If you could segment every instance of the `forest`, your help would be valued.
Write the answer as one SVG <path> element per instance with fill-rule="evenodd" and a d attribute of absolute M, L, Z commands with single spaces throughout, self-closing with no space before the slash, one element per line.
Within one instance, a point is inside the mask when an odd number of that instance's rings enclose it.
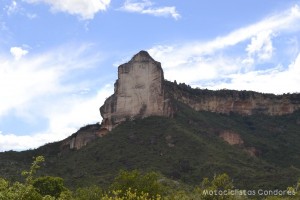
<path fill-rule="evenodd" d="M 60 177 L 37 175 L 37 172 L 45 160 L 44 156 L 37 156 L 33 161 L 29 169 L 23 171 L 21 175 L 25 181 L 19 182 L 11 182 L 0 177 L 0 200 L 241 200 L 254 199 L 277 200 L 300 199 L 300 195 L 298 191 L 300 186 L 300 181 L 284 190 L 242 190 L 236 189 L 230 177 L 226 173 L 215 175 L 211 180 L 204 178 L 195 188 L 186 187 L 177 182 L 167 179 L 160 174 L 155 172 L 151 172 L 143 173 L 137 170 L 127 171 L 121 170 L 116 176 L 113 182 L 106 188 L 95 185 L 70 189 L 65 186 L 63 178 Z"/>

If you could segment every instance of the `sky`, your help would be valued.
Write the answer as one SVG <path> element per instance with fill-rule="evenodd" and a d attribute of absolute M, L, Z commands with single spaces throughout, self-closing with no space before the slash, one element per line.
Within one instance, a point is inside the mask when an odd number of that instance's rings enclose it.
<path fill-rule="evenodd" d="M 191 0 L 187 1 L 177 0 L 19 0 L 0 0 L 0 151 L 33 149 L 47 143 L 64 139 L 84 125 L 101 122 L 99 108 L 113 92 L 113 85 L 117 77 L 117 66 L 128 61 L 141 50 L 147 50 L 154 59 L 162 63 L 165 79 L 179 83 L 185 83 L 195 87 L 217 90 L 222 89 L 248 90 L 279 94 L 300 92 L 300 1 L 290 0 Z"/>

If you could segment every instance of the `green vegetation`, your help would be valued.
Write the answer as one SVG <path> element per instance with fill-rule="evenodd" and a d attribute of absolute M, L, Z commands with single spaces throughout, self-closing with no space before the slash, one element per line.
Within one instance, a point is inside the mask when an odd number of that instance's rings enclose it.
<path fill-rule="evenodd" d="M 40 168 L 40 164 L 45 160 L 42 156 L 37 156 L 33 162 L 29 171 L 24 171 L 21 175 L 26 176 L 25 183 L 15 182 L 12 183 L 0 177 L 0 200 L 192 200 L 228 200 L 249 199 L 246 194 L 242 195 L 236 191 L 230 177 L 226 174 L 216 175 L 211 181 L 207 178 L 204 178 L 201 184 L 197 186 L 192 190 L 185 190 L 177 185 L 177 190 L 175 190 L 174 185 L 170 184 L 164 177 L 154 172 L 150 172 L 143 174 L 139 171 L 135 170 L 131 171 L 120 171 L 108 189 L 104 190 L 98 186 L 94 186 L 79 188 L 73 191 L 65 187 L 63 179 L 58 177 L 42 176 L 36 177 L 36 171 Z M 265 199 L 268 200 L 299 199 L 299 195 L 298 191 L 300 183 L 300 180 L 295 188 L 291 187 L 287 188 L 286 192 L 290 192 L 279 196 L 264 195 L 264 196 L 255 195 L 251 198 Z M 235 190 L 235 193 L 229 193 Z"/>
<path fill-rule="evenodd" d="M 174 101 L 177 111 L 173 118 L 151 117 L 124 122 L 104 137 L 98 138 L 79 150 L 71 150 L 67 148 L 62 148 L 62 142 L 57 142 L 45 145 L 37 149 L 20 152 L 11 151 L 0 153 L 0 177 L 4 177 L 2 186 L 8 188 L 21 188 L 25 191 L 34 189 L 39 195 L 49 195 L 58 198 L 62 192 L 65 196 L 69 195 L 68 191 L 73 190 L 72 195 L 77 194 L 76 199 L 80 196 L 92 199 L 108 195 L 107 191 L 114 190 L 114 195 L 121 199 L 133 195 L 148 195 L 147 198 L 156 198 L 156 195 L 164 196 L 168 195 L 175 199 L 194 199 L 195 191 L 203 191 L 203 186 L 216 187 L 207 183 L 200 187 L 200 182 L 206 177 L 210 180 L 214 180 L 216 174 L 226 173 L 233 182 L 235 187 L 241 190 L 248 189 L 254 190 L 263 189 L 273 190 L 277 189 L 284 190 L 293 183 L 297 182 L 300 175 L 300 110 L 289 115 L 277 116 L 270 116 L 259 114 L 248 116 L 243 116 L 236 114 L 227 115 L 208 112 L 197 112 L 184 104 Z M 147 190 L 136 187 L 135 190 L 127 188 L 126 184 L 134 182 L 139 186 L 145 185 L 143 177 L 148 175 L 152 182 L 149 187 L 155 188 L 159 182 L 168 189 L 158 187 L 157 193 L 151 193 Z M 225 131 L 235 132 L 242 139 L 243 143 L 234 145 L 230 145 L 218 136 Z M 205 90 L 196 90 L 180 83 L 177 87 L 190 95 L 201 96 L 209 95 L 213 91 Z M 253 96 L 255 92 L 241 92 L 222 90 L 216 93 L 221 96 L 227 95 L 231 96 L 240 95 L 239 98 Z M 37 157 L 42 154 L 47 161 L 41 162 L 43 167 L 37 170 L 41 160 L 32 164 L 33 168 L 19 176 L 31 163 L 32 157 Z M 100 128 L 100 124 L 85 126 L 79 130 L 91 134 Z M 132 172 L 129 182 L 122 181 L 125 172 Z M 298 94 L 287 94 L 288 98 L 299 101 Z M 175 85 L 166 83 L 168 88 Z M 277 98 L 269 94 L 268 98 Z M 119 184 L 113 184 L 117 178 Z M 124 174 L 119 170 L 124 170 Z"/>
<path fill-rule="evenodd" d="M 300 141 L 300 111 L 292 114 L 283 116 L 267 116 L 263 115 L 243 116 L 234 114 L 228 115 L 205 112 L 196 112 L 183 104 L 177 103 L 178 110 L 174 118 L 152 117 L 126 122 L 117 127 L 109 134 L 96 140 L 80 150 L 60 150 L 61 142 L 51 143 L 37 149 L 20 152 L 11 151 L 0 153 L 0 176 L 11 182 L 23 182 L 25 177 L 18 176 L 30 163 L 31 158 L 42 154 L 46 159 L 42 168 L 36 173 L 47 176 L 63 178 L 67 187 L 74 189 L 81 187 L 89 187 L 97 184 L 103 188 L 109 187 L 120 170 L 132 171 L 136 169 L 144 173 L 154 171 L 169 179 L 183 183 L 189 187 L 195 187 L 205 177 L 212 178 L 216 174 L 227 173 L 233 180 L 237 188 L 266 189 L 284 189 L 292 183 L 297 182 L 297 177 L 300 177 L 300 159 L 299 155 Z M 218 134 L 225 130 L 229 130 L 239 134 L 244 144 L 231 146 L 220 138 Z M 258 156 L 251 156 L 248 152 L 248 148 L 253 148 L 258 152 Z M 84 131 L 88 131 L 91 126 L 87 126 Z"/>
<path fill-rule="evenodd" d="M 212 96 L 225 98 L 223 97 L 239 97 L 240 99 L 244 99 L 255 98 L 255 96 L 262 95 L 266 98 L 275 99 L 289 99 L 292 101 L 290 102 L 295 102 L 299 103 L 300 99 L 300 93 L 294 93 L 290 94 L 290 93 L 279 95 L 277 95 L 269 93 L 258 93 L 260 92 L 242 90 L 242 91 L 226 89 L 216 90 L 212 90 L 196 88 L 192 88 L 191 86 L 184 83 L 179 83 L 178 85 L 176 81 L 172 82 L 165 79 L 164 84 L 165 88 L 168 93 L 175 94 L 178 92 L 182 94 L 187 94 L 188 96 L 192 96 L 195 98 L 201 99 L 203 97 L 207 97 Z"/>
<path fill-rule="evenodd" d="M 144 194 L 148 194 L 147 196 L 151 198 L 155 198 L 158 196 L 162 195 L 163 191 L 163 189 L 161 185 L 158 181 L 159 175 L 153 172 L 150 172 L 144 175 L 140 172 L 136 170 L 133 171 L 129 173 L 126 171 L 121 170 L 119 174 L 115 179 L 111 186 L 111 189 L 115 191 L 120 191 L 119 195 L 124 196 L 126 196 L 127 193 L 129 188 L 135 189 L 134 190 L 134 191 L 138 196 L 142 196 Z"/>

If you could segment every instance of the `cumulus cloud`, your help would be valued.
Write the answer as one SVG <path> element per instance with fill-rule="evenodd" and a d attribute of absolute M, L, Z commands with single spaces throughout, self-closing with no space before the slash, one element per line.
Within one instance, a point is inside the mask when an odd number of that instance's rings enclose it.
<path fill-rule="evenodd" d="M 295 74 L 300 76 L 299 71 L 295 71 L 291 72 L 291 67 L 296 65 L 287 66 L 289 64 L 281 65 L 279 60 L 272 62 L 275 47 L 272 40 L 277 39 L 286 33 L 299 32 L 300 28 L 300 11 L 299 6 L 295 5 L 289 9 L 280 13 L 275 14 L 256 23 L 235 30 L 226 35 L 221 36 L 209 41 L 197 41 L 185 43 L 169 45 L 158 45 L 151 48 L 149 52 L 156 60 L 161 61 L 165 72 L 165 77 L 169 80 L 177 80 L 177 82 L 184 82 L 196 86 L 205 87 L 215 89 L 229 88 L 234 89 L 249 89 L 264 92 L 282 93 L 287 92 L 300 92 L 294 86 L 299 84 L 299 79 Z M 264 65 L 264 69 L 259 71 L 253 67 L 250 66 L 257 62 Z M 228 50 L 232 50 L 237 47 L 239 49 L 244 48 L 245 52 L 240 51 L 235 54 L 227 54 Z M 260 87 L 257 83 L 264 84 Z M 284 76 L 287 80 L 284 84 Z M 294 84 L 292 87 L 286 84 Z M 276 87 L 280 82 L 281 86 Z M 297 58 L 295 63 L 298 63 Z M 243 82 L 241 80 L 248 80 Z"/>
<path fill-rule="evenodd" d="M 10 53 L 12 54 L 15 59 L 15 60 L 19 60 L 20 59 L 28 53 L 28 51 L 23 49 L 20 47 L 11 47 L 10 49 Z"/>
<path fill-rule="evenodd" d="M 68 13 L 72 15 L 76 15 L 80 16 L 83 20 L 86 20 L 93 19 L 96 13 L 100 11 L 105 11 L 108 7 L 110 3 L 110 0 L 75 0 L 77 1 L 71 0 L 62 0 L 64 1 L 56 0 L 25 0 L 26 2 L 31 3 L 44 3 L 50 5 L 52 11 L 56 12 L 56 11 Z"/>
<path fill-rule="evenodd" d="M 39 146 L 48 142 L 56 141 L 64 138 L 74 132 L 78 128 L 86 124 L 99 121 L 101 118 L 98 109 L 102 104 L 106 97 L 114 91 L 111 85 L 101 87 L 99 84 L 99 90 L 93 89 L 93 92 L 86 92 L 88 88 L 93 87 L 94 83 L 91 77 L 84 78 L 75 82 L 71 81 L 73 76 L 77 74 L 82 70 L 86 71 L 100 65 L 101 59 L 101 54 L 90 55 L 88 50 L 92 47 L 88 44 L 74 47 L 73 45 L 60 47 L 37 55 L 32 55 L 26 59 L 14 60 L 4 55 L 0 55 L 0 97 L 1 101 L 0 108 L 0 119 L 4 118 L 9 115 L 13 115 L 17 118 L 23 121 L 35 121 L 38 123 L 40 119 L 46 119 L 48 126 L 41 131 L 27 136 L 21 136 L 14 133 L 1 130 L 0 137 L 0 151 L 12 149 L 22 150 Z"/>
<path fill-rule="evenodd" d="M 139 2 L 130 0 L 126 0 L 122 8 L 120 9 L 129 12 L 131 12 L 143 14 L 147 14 L 157 16 L 171 17 L 175 19 L 176 20 L 180 18 L 181 17 L 174 6 L 168 7 L 153 7 L 152 8 L 153 4 L 150 0 L 146 0 L 140 1 Z"/>

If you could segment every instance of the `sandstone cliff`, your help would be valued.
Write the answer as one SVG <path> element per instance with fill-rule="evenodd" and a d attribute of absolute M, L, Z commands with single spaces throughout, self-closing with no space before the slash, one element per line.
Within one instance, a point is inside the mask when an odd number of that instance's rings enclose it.
<path fill-rule="evenodd" d="M 221 90 L 215 91 L 204 89 L 194 89 L 189 86 L 185 84 L 178 84 L 167 81 L 165 81 L 165 89 L 172 98 L 189 106 L 197 111 L 207 111 L 227 114 L 232 113 L 237 113 L 243 115 L 264 114 L 273 116 L 276 115 L 281 115 L 288 114 L 292 113 L 300 108 L 300 93 L 292 94 L 277 95 L 271 94 L 266 94 L 250 91 Z"/>
<path fill-rule="evenodd" d="M 91 124 L 93 125 L 88 125 L 79 129 L 76 133 L 73 134 L 69 137 L 63 140 L 61 145 L 60 146 L 61 151 L 65 150 L 74 149 L 78 150 L 85 146 L 90 142 L 94 140 L 99 137 L 102 137 L 103 135 L 103 131 L 100 126 L 99 124 Z"/>
<path fill-rule="evenodd" d="M 215 91 L 204 89 L 194 89 L 184 83 L 179 84 L 164 80 L 164 74 L 160 63 L 156 61 L 145 51 L 141 51 L 135 55 L 130 61 L 118 67 L 118 78 L 114 86 L 114 94 L 107 98 L 103 105 L 100 108 L 100 112 L 103 119 L 100 127 L 91 127 L 86 130 L 80 130 L 72 136 L 65 140 L 62 146 L 72 149 L 78 149 L 84 146 L 89 142 L 98 137 L 101 137 L 118 125 L 124 121 L 151 116 L 161 116 L 172 117 L 176 111 L 178 102 L 185 104 L 197 111 L 207 111 L 227 114 L 236 113 L 243 115 L 263 114 L 268 115 L 282 115 L 292 113 L 296 110 L 300 109 L 300 94 L 289 94 L 281 95 L 265 94 L 249 91 L 220 90 Z M 232 139 L 231 135 L 226 134 L 221 137 L 230 143 L 240 143 Z"/>
<path fill-rule="evenodd" d="M 137 118 L 142 118 L 153 115 L 160 116 L 170 116 L 172 113 L 168 104 L 168 100 L 165 98 L 163 85 L 164 79 L 163 71 L 160 63 L 156 61 L 145 51 L 142 51 L 137 54 L 128 62 L 119 66 L 118 69 L 118 79 L 115 84 L 114 94 L 108 98 L 100 109 L 100 112 L 103 119 L 102 124 L 102 128 L 110 131 L 114 127 L 124 121 L 129 119 L 130 120 Z"/>
<path fill-rule="evenodd" d="M 163 70 L 160 63 L 156 61 L 145 51 L 142 51 L 137 54 L 128 62 L 119 66 L 118 71 L 118 79 L 115 84 L 115 90 L 113 95 L 108 98 L 100 109 L 100 112 L 103 119 L 102 124 L 102 128 L 109 131 L 116 126 L 124 121 L 153 115 L 160 116 L 172 116 L 176 110 L 176 104 L 170 103 L 175 101 L 184 103 L 197 111 L 206 111 L 229 114 L 230 113 L 237 113 L 243 115 L 261 114 L 272 115 L 282 115 L 291 113 L 300 108 L 300 94 L 291 94 L 281 95 L 265 94 L 249 91 L 243 91 L 225 90 L 213 91 L 204 89 L 193 89 L 189 86 L 185 84 L 180 84 L 174 83 L 164 80 Z"/>

